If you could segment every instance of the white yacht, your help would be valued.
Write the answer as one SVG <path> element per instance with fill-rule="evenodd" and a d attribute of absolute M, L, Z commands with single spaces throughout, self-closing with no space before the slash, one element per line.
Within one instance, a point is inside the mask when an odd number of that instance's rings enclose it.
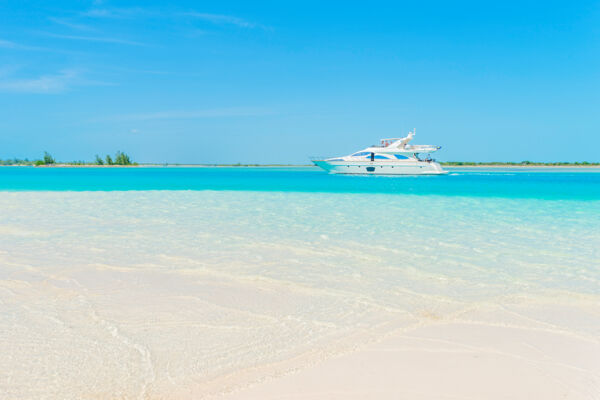
<path fill-rule="evenodd" d="M 371 146 L 347 156 L 312 160 L 314 164 L 331 173 L 342 174 L 391 175 L 432 175 L 447 174 L 436 161 L 431 158 L 429 154 L 439 150 L 441 146 L 423 145 L 409 145 L 417 130 L 413 130 L 405 138 L 393 138 L 381 139 L 380 146 Z M 419 154 L 427 154 L 426 158 L 420 158 Z"/>

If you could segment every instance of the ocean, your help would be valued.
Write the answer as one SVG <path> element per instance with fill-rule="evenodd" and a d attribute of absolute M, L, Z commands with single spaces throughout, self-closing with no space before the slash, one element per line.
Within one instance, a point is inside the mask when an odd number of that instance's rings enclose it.
<path fill-rule="evenodd" d="M 12 167 L 0 169 L 0 191 L 61 191 L 188 190 L 292 192 L 327 193 L 403 194 L 479 197 L 532 198 L 537 199 L 600 200 L 600 168 L 461 168 L 453 168 L 448 176 L 348 176 L 327 174 L 315 167 L 203 167 L 77 168 L 51 168 Z"/>
<path fill-rule="evenodd" d="M 600 344 L 600 169 L 453 168 L 447 176 L 389 177 L 329 175 L 315 168 L 176 168 L 44 168 L 0 167 L 0 394 L 9 399 L 168 398 L 173 393 L 195 393 L 196 397 L 214 396 L 345 353 L 400 331 L 452 321 L 550 331 L 570 341 Z M 592 387 L 600 389 L 600 367 L 591 360 L 585 368 L 575 362 Z"/>

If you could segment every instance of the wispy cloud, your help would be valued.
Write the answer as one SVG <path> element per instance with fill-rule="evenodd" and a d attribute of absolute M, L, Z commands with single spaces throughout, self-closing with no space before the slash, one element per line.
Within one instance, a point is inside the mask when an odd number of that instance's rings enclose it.
<path fill-rule="evenodd" d="M 0 48 L 16 48 L 18 45 L 14 42 L 0 39 Z"/>
<path fill-rule="evenodd" d="M 53 48 L 34 46 L 26 45 L 8 40 L 4 40 L 0 39 L 0 49 L 4 49 L 18 51 L 34 51 L 54 53 L 71 54 L 71 55 L 76 54 L 81 54 L 80 52 L 71 50 L 67 50 L 58 48 Z"/>
<path fill-rule="evenodd" d="M 243 28 L 255 28 L 270 29 L 258 23 L 235 16 L 222 14 L 207 13 L 194 11 L 182 12 L 174 12 L 164 11 L 142 8 L 93 8 L 80 14 L 85 17 L 100 18 L 111 18 L 115 19 L 120 18 L 148 17 L 167 18 L 174 18 L 189 17 L 193 18 L 217 25 L 231 25 Z"/>
<path fill-rule="evenodd" d="M 233 25 L 244 28 L 266 28 L 259 24 L 238 17 L 227 15 L 215 14 L 196 12 L 188 12 L 182 14 L 184 15 L 198 19 L 215 24 L 228 25 Z"/>
<path fill-rule="evenodd" d="M 116 72 L 120 73 L 121 72 L 137 74 L 160 75 L 170 75 L 173 73 L 168 71 L 163 70 L 143 69 L 131 68 L 127 68 L 119 66 L 110 65 L 110 66 L 105 65 L 101 67 L 104 71 L 109 72 Z"/>
<path fill-rule="evenodd" d="M 146 113 L 119 115 L 108 118 L 114 121 L 142 121 L 168 119 L 194 119 L 209 118 L 232 117 L 247 117 L 272 115 L 274 111 L 265 108 L 245 107 L 236 107 L 232 108 L 207 109 L 193 110 L 174 110 Z"/>
<path fill-rule="evenodd" d="M 0 80 L 0 91 L 10 92 L 33 93 L 57 93 L 62 92 L 68 88 L 73 83 L 79 79 L 79 73 L 75 70 L 63 70 L 53 75 L 44 75 L 36 78 L 20 79 L 6 79 Z"/>
<path fill-rule="evenodd" d="M 0 48 L 19 50 L 23 50 L 44 51 L 49 51 L 49 49 L 34 46 L 22 45 L 22 44 L 7 40 L 0 39 Z"/>
<path fill-rule="evenodd" d="M 85 31 L 90 31 L 94 29 L 89 26 L 84 24 L 77 23 L 63 18 L 49 17 L 48 19 L 53 22 L 60 25 L 76 30 Z"/>
<path fill-rule="evenodd" d="M 93 8 L 81 13 L 81 15 L 85 17 L 98 18 L 131 18 L 135 17 L 142 16 L 154 15 L 155 13 L 147 9 L 141 8 Z"/>
<path fill-rule="evenodd" d="M 111 37 L 91 36 L 65 35 L 46 32 L 41 32 L 45 36 L 62 39 L 71 40 L 83 41 L 96 42 L 108 43 L 128 45 L 137 46 L 148 46 L 144 43 L 138 42 L 124 39 Z"/>
<path fill-rule="evenodd" d="M 12 74 L 19 69 L 19 65 L 3 65 L 1 66 L 0 67 L 0 78 L 11 75 Z"/>
<path fill-rule="evenodd" d="M 116 15 L 115 13 L 110 11 L 111 10 L 103 9 L 93 9 L 83 12 L 81 15 L 89 17 L 102 17 L 100 18 L 109 17 L 115 17 Z"/>
<path fill-rule="evenodd" d="M 0 68 L 0 92 L 29 93 L 40 93 L 45 94 L 61 93 L 77 86 L 110 86 L 114 85 L 113 83 L 89 79 L 85 75 L 84 70 L 73 68 L 60 70 L 52 74 L 45 74 L 34 77 L 23 77 L 16 75 L 16 71 L 20 69 L 17 64 L 4 69 Z"/>

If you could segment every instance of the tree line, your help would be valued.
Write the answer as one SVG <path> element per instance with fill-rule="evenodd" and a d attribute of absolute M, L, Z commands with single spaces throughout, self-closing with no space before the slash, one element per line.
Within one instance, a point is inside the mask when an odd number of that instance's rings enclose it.
<path fill-rule="evenodd" d="M 129 155 L 121 151 L 117 151 L 114 158 L 107 154 L 104 158 L 103 158 L 98 155 L 95 156 L 95 161 L 93 162 L 82 161 L 60 162 L 60 164 L 71 165 L 117 165 L 121 166 L 138 165 L 138 163 L 132 161 Z M 41 166 L 45 165 L 50 166 L 58 163 L 50 153 L 45 152 L 42 158 L 34 160 L 14 158 L 12 159 L 0 159 L 0 165 L 26 165 Z"/>
<path fill-rule="evenodd" d="M 441 165 L 448 166 L 596 166 L 600 165 L 600 162 L 589 162 L 585 161 L 581 162 L 534 162 L 530 161 L 512 162 L 480 162 L 458 161 L 449 161 L 447 162 L 440 162 Z"/>
<path fill-rule="evenodd" d="M 98 155 L 95 156 L 95 165 L 131 165 L 135 164 L 131 162 L 130 157 L 125 153 L 117 150 L 114 161 L 108 153 L 104 159 Z"/>

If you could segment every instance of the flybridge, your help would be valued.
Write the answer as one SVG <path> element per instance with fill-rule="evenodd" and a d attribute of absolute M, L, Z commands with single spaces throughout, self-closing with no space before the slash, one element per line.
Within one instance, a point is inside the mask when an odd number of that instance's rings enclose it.
<path fill-rule="evenodd" d="M 416 133 L 416 129 L 409 132 L 407 136 L 402 138 L 385 138 L 380 140 L 381 144 L 378 146 L 371 146 L 363 151 L 370 151 L 378 153 L 431 153 L 440 149 L 440 146 L 426 145 L 409 145 L 408 143 L 412 140 Z"/>

